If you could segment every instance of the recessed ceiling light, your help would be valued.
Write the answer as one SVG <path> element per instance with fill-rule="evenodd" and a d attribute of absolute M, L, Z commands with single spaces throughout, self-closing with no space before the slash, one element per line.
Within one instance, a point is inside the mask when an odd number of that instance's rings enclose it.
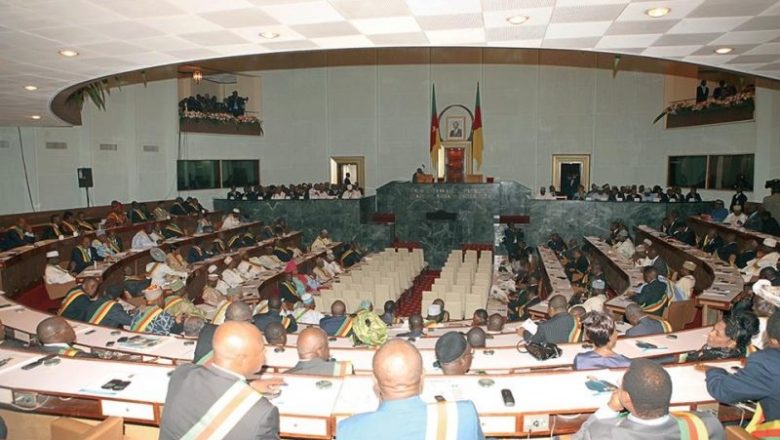
<path fill-rule="evenodd" d="M 34 91 L 38 89 L 38 87 L 33 85 L 28 85 L 24 86 L 24 89 L 28 91 Z"/>
<path fill-rule="evenodd" d="M 507 17 L 506 21 L 514 25 L 518 25 L 526 22 L 529 18 L 528 16 L 520 15 L 517 15 L 513 16 Z"/>
<path fill-rule="evenodd" d="M 655 8 L 647 9 L 645 12 L 646 15 L 653 18 L 659 18 L 664 16 L 670 13 L 671 9 L 667 7 L 657 7 Z"/>
<path fill-rule="evenodd" d="M 32 118 L 30 119 L 36 120 L 40 120 L 41 118 L 41 116 L 39 115 L 34 115 L 30 116 Z"/>
<path fill-rule="evenodd" d="M 727 54 L 733 51 L 733 48 L 729 47 L 720 47 L 722 48 L 717 48 L 715 51 L 715 53 L 720 54 L 722 55 Z"/>
<path fill-rule="evenodd" d="M 79 55 L 79 53 L 77 51 L 68 49 L 64 49 L 57 52 L 61 55 L 67 57 L 74 57 Z"/>
<path fill-rule="evenodd" d="M 267 39 L 274 39 L 280 36 L 280 34 L 276 32 L 263 32 L 258 35 L 261 37 Z"/>

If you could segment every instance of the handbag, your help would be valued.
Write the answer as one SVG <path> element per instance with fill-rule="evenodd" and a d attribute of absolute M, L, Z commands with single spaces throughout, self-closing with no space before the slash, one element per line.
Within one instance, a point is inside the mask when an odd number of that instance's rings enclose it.
<path fill-rule="evenodd" d="M 533 356 L 537 360 L 543 361 L 560 357 L 562 353 L 561 349 L 557 345 L 552 343 L 545 343 L 527 343 L 526 348 L 527 352 Z"/>

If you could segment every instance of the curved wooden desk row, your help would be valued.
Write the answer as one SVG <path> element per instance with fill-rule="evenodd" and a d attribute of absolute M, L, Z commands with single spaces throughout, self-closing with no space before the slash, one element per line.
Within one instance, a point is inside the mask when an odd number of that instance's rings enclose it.
<path fill-rule="evenodd" d="M 731 266 L 718 258 L 699 249 L 679 241 L 647 226 L 642 225 L 635 228 L 637 241 L 647 239 L 651 240 L 661 256 L 671 268 L 678 270 L 685 261 L 692 261 L 698 266 L 693 276 L 697 279 L 696 288 L 700 293 L 696 298 L 696 303 L 703 308 L 703 317 L 705 325 L 713 322 L 709 312 L 710 308 L 721 311 L 730 310 L 733 304 L 742 298 L 744 286 L 744 282 L 737 268 Z"/>
<path fill-rule="evenodd" d="M 734 234 L 739 244 L 742 245 L 749 241 L 757 241 L 760 245 L 766 238 L 779 239 L 777 237 L 757 231 L 749 230 L 742 227 L 738 227 L 713 221 L 707 217 L 697 216 L 692 216 L 687 219 L 687 222 L 690 226 L 695 231 L 698 236 L 703 236 L 710 229 L 715 229 L 719 235 L 724 236 L 730 234 Z"/>
<path fill-rule="evenodd" d="M 46 263 L 45 254 L 50 251 L 58 251 L 62 260 L 69 259 L 72 251 L 78 244 L 80 237 L 67 236 L 61 240 L 56 239 L 39 241 L 33 244 L 16 248 L 0 253 L 0 289 L 11 295 L 15 294 L 42 280 Z M 116 233 L 128 250 L 133 236 L 148 225 L 154 223 L 165 224 L 169 221 L 139 223 L 112 228 L 108 231 Z M 175 221 L 185 228 L 193 228 L 196 221 L 195 217 L 185 216 L 174 216 Z M 208 214 L 216 219 L 222 215 L 218 211 Z M 83 234 L 91 237 L 95 237 L 96 231 Z"/>
<path fill-rule="evenodd" d="M 565 270 L 554 251 L 545 246 L 539 246 L 538 250 L 540 257 L 542 277 L 541 279 L 544 290 L 541 297 L 547 298 L 528 309 L 529 315 L 535 319 L 544 319 L 548 317 L 548 299 L 555 295 L 563 295 L 568 301 L 574 294 L 574 289 L 566 274 Z"/>
<path fill-rule="evenodd" d="M 63 358 L 55 365 L 44 365 L 28 370 L 20 368 L 42 357 L 32 353 L 1 349 L 0 359 L 10 359 L 0 370 L 0 402 L 8 404 L 34 398 L 34 404 L 25 409 L 43 413 L 96 418 L 119 416 L 132 423 L 159 425 L 172 367 L 112 361 Z M 607 402 L 610 393 L 595 393 L 585 386 L 589 376 L 615 384 L 620 383 L 624 370 L 597 370 L 599 371 L 533 373 L 514 375 L 425 377 L 422 399 L 431 403 L 438 394 L 448 400 L 473 400 L 486 435 L 518 436 L 531 434 L 523 419 L 525 415 L 549 416 L 550 431 L 536 431 L 534 435 L 554 433 L 561 434 L 575 432 L 589 414 Z M 326 378 L 333 385 L 323 389 L 315 385 L 322 377 L 284 375 L 287 385 L 272 403 L 279 408 L 281 435 L 289 437 L 330 438 L 337 434 L 337 422 L 351 415 L 377 409 L 379 401 L 373 390 L 373 378 L 366 376 L 350 376 L 343 378 Z M 715 402 L 706 389 L 704 374 L 694 369 L 691 364 L 667 367 L 673 382 L 672 405 L 674 409 L 690 410 Z M 113 379 L 130 380 L 130 385 L 122 391 L 104 391 L 100 386 Z M 514 407 L 505 407 L 499 391 L 504 388 L 512 390 L 516 403 Z M 711 363 L 728 369 L 739 366 L 738 361 Z M 480 386 L 479 379 L 491 379 L 494 383 L 487 387 Z"/>
<path fill-rule="evenodd" d="M 608 284 L 618 295 L 623 295 L 631 289 L 639 286 L 644 283 L 642 272 L 641 268 L 636 267 L 632 260 L 623 258 L 620 254 L 616 253 L 606 241 L 598 237 L 588 236 L 584 238 L 594 250 L 591 254 L 591 258 L 599 262 L 602 268 Z"/>

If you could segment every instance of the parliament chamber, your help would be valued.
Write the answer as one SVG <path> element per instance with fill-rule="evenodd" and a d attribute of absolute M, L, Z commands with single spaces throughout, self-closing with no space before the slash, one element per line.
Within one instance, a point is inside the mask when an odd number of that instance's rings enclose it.
<path fill-rule="evenodd" d="M 344 439 L 481 440 L 490 438 L 715 440 L 780 439 L 780 100 L 780 2 L 773 0 L 385 0 L 77 1 L 0 2 L 0 440 Z"/>

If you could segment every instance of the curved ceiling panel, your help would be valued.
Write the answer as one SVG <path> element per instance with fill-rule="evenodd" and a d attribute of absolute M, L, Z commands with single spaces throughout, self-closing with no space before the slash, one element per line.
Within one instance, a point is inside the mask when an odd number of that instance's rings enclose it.
<path fill-rule="evenodd" d="M 619 53 L 694 63 L 780 80 L 780 0 L 355 0 L 28 0 L 22 1 L 0 0 L 0 125 L 64 125 L 48 108 L 59 92 L 89 80 L 153 66 L 174 65 L 202 59 L 280 52 L 369 47 L 455 46 L 569 49 Z M 69 58 L 60 54 L 65 49 L 79 53 Z"/>

